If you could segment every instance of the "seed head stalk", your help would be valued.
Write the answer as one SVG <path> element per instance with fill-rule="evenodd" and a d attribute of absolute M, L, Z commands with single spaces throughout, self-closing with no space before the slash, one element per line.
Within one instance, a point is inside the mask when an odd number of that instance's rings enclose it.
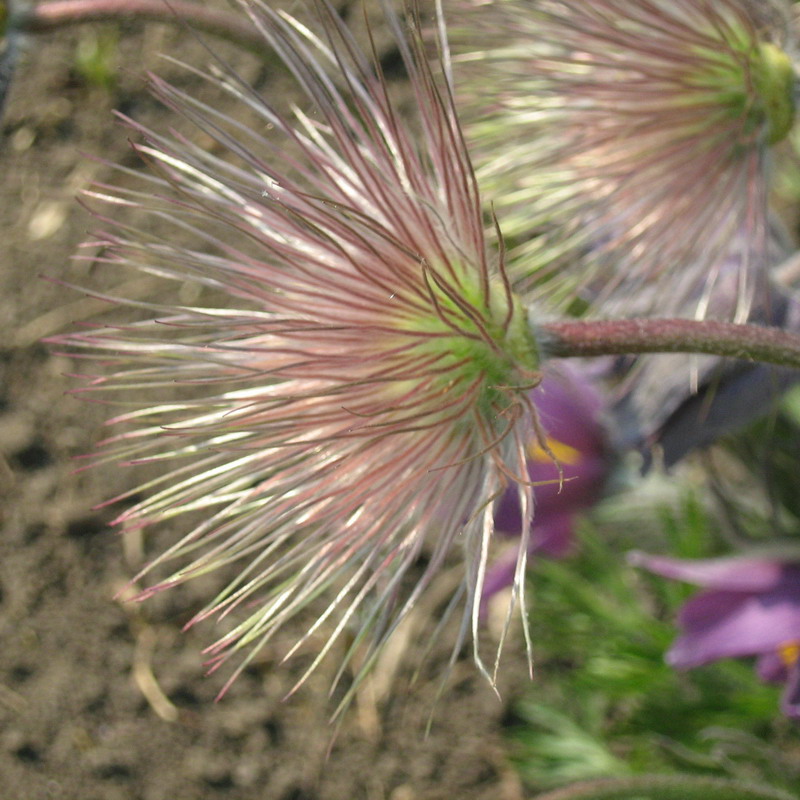
<path fill-rule="evenodd" d="M 539 343 L 543 352 L 551 357 L 581 357 L 667 353 L 696 353 L 761 362 L 800 369 L 800 335 L 779 329 L 754 325 L 680 319 L 632 319 L 628 320 L 589 320 L 546 323 L 539 326 Z"/>
<path fill-rule="evenodd" d="M 8 25 L 20 33 L 45 34 L 65 27 L 98 22 L 118 22 L 130 19 L 167 24 L 188 26 L 197 31 L 221 37 L 263 56 L 264 52 L 263 38 L 245 18 L 222 10 L 204 7 L 202 3 L 185 0 L 50 0 L 50 2 L 12 2 Z"/>

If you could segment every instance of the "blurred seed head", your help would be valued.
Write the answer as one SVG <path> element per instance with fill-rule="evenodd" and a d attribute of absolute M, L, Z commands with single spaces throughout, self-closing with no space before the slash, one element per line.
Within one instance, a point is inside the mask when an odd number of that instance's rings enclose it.
<path fill-rule="evenodd" d="M 459 91 L 468 121 L 466 128 L 482 187 L 494 200 L 505 232 L 518 245 L 512 252 L 514 273 L 531 294 L 542 286 L 542 269 L 551 272 L 547 293 L 559 291 L 565 304 L 573 301 L 577 286 L 601 312 L 704 315 L 733 241 L 741 253 L 736 304 L 721 315 L 744 320 L 757 288 L 767 246 L 767 185 L 769 148 L 786 137 L 794 121 L 796 84 L 787 4 L 749 0 L 657 0 L 645 4 L 632 0 L 542 0 L 534 3 L 498 0 L 472 4 L 473 17 L 459 5 L 458 58 Z M 469 34 L 480 16 L 480 40 Z"/>

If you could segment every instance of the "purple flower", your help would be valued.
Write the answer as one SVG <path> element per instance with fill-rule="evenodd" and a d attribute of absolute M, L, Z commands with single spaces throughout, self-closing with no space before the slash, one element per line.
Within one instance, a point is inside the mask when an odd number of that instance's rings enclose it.
<path fill-rule="evenodd" d="M 609 375 L 618 378 L 613 360 L 596 363 L 591 375 L 560 364 L 557 372 L 547 365 L 542 383 L 531 394 L 541 417 L 542 427 L 565 480 L 560 485 L 558 467 L 539 445 L 529 447 L 528 475 L 535 486 L 535 522 L 528 544 L 528 555 L 536 553 L 558 558 L 570 553 L 576 517 L 601 499 L 617 460 L 615 454 L 637 449 L 645 456 L 645 468 L 652 466 L 652 449 L 659 448 L 660 461 L 669 468 L 696 448 L 705 447 L 725 435 L 768 413 L 779 393 L 800 379 L 796 370 L 709 357 L 701 359 L 700 384 L 696 390 L 689 383 L 683 356 L 664 355 L 636 360 L 621 397 L 614 400 L 612 391 L 603 392 L 599 387 L 609 383 Z M 792 330 L 800 330 L 800 303 L 778 283 L 770 283 L 768 308 L 771 323 Z M 487 599 L 512 583 L 517 554 L 515 550 L 499 557 L 487 574 L 485 592 Z M 508 536 L 519 535 L 521 525 L 518 501 L 507 491 L 498 505 L 495 521 L 497 532 Z M 752 315 L 759 321 L 766 310 L 757 308 Z"/>
<path fill-rule="evenodd" d="M 531 392 L 550 453 L 534 440 L 528 448 L 527 470 L 530 481 L 534 484 L 535 520 L 528 545 L 528 554 L 541 553 L 551 557 L 561 557 L 568 554 L 573 545 L 574 526 L 578 515 L 595 504 L 602 495 L 606 480 L 614 465 L 614 455 L 603 421 L 603 397 L 589 379 L 564 363 L 557 365 L 550 363 L 540 386 Z M 523 523 L 519 500 L 515 492 L 508 490 L 499 501 L 495 517 L 496 532 L 509 537 L 520 536 Z M 512 583 L 518 558 L 516 546 L 510 553 L 495 562 L 487 574 L 484 592 L 485 600 Z"/>
<path fill-rule="evenodd" d="M 756 656 L 758 673 L 764 681 L 785 683 L 781 709 L 788 716 L 800 719 L 800 569 L 800 563 L 753 557 L 734 557 L 706 560 L 685 560 L 637 553 L 630 555 L 631 562 L 661 576 L 702 586 L 704 590 L 686 603 L 679 612 L 678 623 L 682 632 L 667 654 L 667 661 L 679 669 L 688 669 L 725 658 Z"/>

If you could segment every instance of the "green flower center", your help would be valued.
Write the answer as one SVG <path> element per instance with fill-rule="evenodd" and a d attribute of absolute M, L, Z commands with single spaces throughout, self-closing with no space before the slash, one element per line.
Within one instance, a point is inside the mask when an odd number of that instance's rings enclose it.
<path fill-rule="evenodd" d="M 795 75 L 791 61 L 785 52 L 770 42 L 759 45 L 759 58 L 754 65 L 752 76 L 754 86 L 762 102 L 767 124 L 769 144 L 775 144 L 787 136 L 794 122 L 795 108 L 794 93 Z"/>
<path fill-rule="evenodd" d="M 765 131 L 768 145 L 776 144 L 787 136 L 794 122 L 795 110 L 794 88 L 795 74 L 791 60 L 783 50 L 773 43 L 752 41 L 744 31 L 738 32 L 732 26 L 730 39 L 720 43 L 719 51 L 705 47 L 696 49 L 696 54 L 703 63 L 690 78 L 689 84 L 703 91 L 694 101 L 699 104 L 713 103 L 719 107 L 725 118 L 746 119 L 745 134 Z"/>
<path fill-rule="evenodd" d="M 432 303 L 437 313 L 420 321 L 417 330 L 431 337 L 419 346 L 426 352 L 440 357 L 438 363 L 444 367 L 439 380 L 443 392 L 457 391 L 476 384 L 480 387 L 477 403 L 479 412 L 489 417 L 510 404 L 508 393 L 516 387 L 523 388 L 531 384 L 539 365 L 538 347 L 528 324 L 526 312 L 518 297 L 506 291 L 500 280 L 492 281 L 487 290 L 476 282 L 461 279 L 457 299 L 454 290 L 429 280 Z"/>

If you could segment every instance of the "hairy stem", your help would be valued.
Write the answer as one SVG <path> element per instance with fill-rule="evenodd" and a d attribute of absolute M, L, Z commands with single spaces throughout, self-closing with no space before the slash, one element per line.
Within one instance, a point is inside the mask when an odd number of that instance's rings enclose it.
<path fill-rule="evenodd" d="M 700 353 L 774 364 L 787 367 L 800 368 L 800 336 L 780 329 L 755 325 L 681 319 L 627 319 L 604 321 L 577 321 L 548 323 L 538 326 L 538 340 L 544 355 L 551 357 L 580 357 L 653 353 Z"/>
<path fill-rule="evenodd" d="M 581 782 L 536 796 L 536 800 L 624 800 L 630 798 L 653 800 L 737 800 L 797 800 L 797 797 L 781 790 L 732 780 L 714 778 L 676 775 L 643 775 L 629 778 L 603 779 Z"/>
<path fill-rule="evenodd" d="M 43 33 L 76 24 L 104 21 L 117 21 L 125 19 L 134 19 L 173 24 L 185 24 L 193 29 L 221 37 L 262 55 L 264 51 L 264 39 L 246 17 L 206 7 L 201 4 L 184 0 L 92 0 L 55 0 L 51 2 L 27 5 L 11 18 L 16 30 L 32 33 Z"/>

